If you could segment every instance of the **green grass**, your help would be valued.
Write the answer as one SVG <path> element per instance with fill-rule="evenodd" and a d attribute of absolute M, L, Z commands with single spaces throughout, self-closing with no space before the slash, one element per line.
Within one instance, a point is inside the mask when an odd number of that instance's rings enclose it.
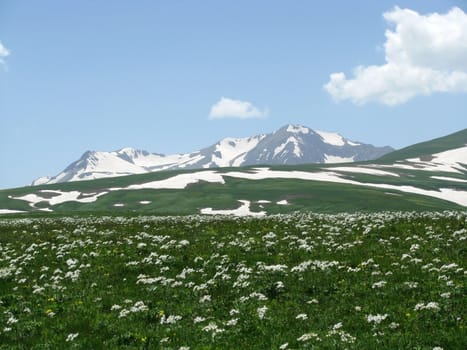
<path fill-rule="evenodd" d="M 202 217 L 116 217 L 0 219 L 0 349 L 181 349 L 277 349 L 287 343 L 287 349 L 432 349 L 437 346 L 446 349 L 463 349 L 467 340 L 466 262 L 467 258 L 467 214 L 459 212 L 427 213 L 396 213 L 383 212 L 330 215 L 307 214 L 274 216 L 262 219 L 225 219 Z M 380 323 L 371 320 L 373 315 L 380 319 Z"/>

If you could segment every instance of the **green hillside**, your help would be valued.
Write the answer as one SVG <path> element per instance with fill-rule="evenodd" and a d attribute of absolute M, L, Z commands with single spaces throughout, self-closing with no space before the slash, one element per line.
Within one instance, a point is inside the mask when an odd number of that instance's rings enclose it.
<path fill-rule="evenodd" d="M 122 177 L 19 188 L 0 191 L 0 209 L 18 210 L 43 215 L 68 214 L 136 214 L 181 215 L 199 214 L 202 208 L 212 208 L 216 210 L 234 210 L 242 204 L 238 200 L 246 200 L 250 202 L 250 211 L 257 213 L 263 211 L 269 214 L 313 211 L 325 213 L 394 210 L 444 210 L 465 208 L 455 203 L 430 196 L 397 190 L 402 186 L 414 188 L 436 194 L 439 188 L 450 188 L 456 191 L 467 191 L 467 182 L 451 182 L 434 178 L 433 175 L 442 175 L 461 180 L 465 179 L 465 175 L 440 173 L 401 169 L 389 169 L 393 176 L 380 176 L 369 174 L 340 172 L 338 178 L 352 183 L 341 183 L 290 178 L 273 178 L 256 180 L 234 177 L 225 174 L 232 173 L 249 175 L 256 170 L 249 168 L 224 168 L 215 170 L 219 174 L 224 174 L 224 183 L 215 183 L 203 181 L 193 183 L 182 189 L 143 189 L 131 190 L 123 188 L 131 185 L 171 179 L 179 175 L 209 172 L 214 170 L 167 171 Z M 275 167 L 271 170 L 292 175 L 296 172 L 308 174 L 335 173 L 339 171 L 339 166 L 304 165 Z M 53 190 L 68 194 L 79 193 L 78 200 L 94 193 L 102 193 L 96 200 L 87 203 L 71 200 L 52 205 L 47 201 L 54 196 Z M 40 196 L 43 200 L 37 201 L 32 207 L 27 201 L 16 199 L 25 195 Z M 43 208 L 54 212 L 41 212 Z M 354 164 L 355 169 L 360 169 L 359 164 Z M 393 186 L 383 188 L 377 186 Z M 279 202 L 286 201 L 285 205 Z"/>
<path fill-rule="evenodd" d="M 424 142 L 412 145 L 385 155 L 377 160 L 376 162 L 383 163 L 393 163 L 393 162 L 410 158 L 422 157 L 452 149 L 461 147 L 467 144 L 467 128 L 449 135 Z"/>

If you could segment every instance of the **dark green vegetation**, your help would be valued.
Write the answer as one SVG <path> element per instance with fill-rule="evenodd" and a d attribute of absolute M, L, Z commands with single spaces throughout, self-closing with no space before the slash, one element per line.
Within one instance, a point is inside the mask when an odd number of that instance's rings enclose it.
<path fill-rule="evenodd" d="M 260 219 L 227 219 L 200 217 L 168 218 L 146 217 L 125 218 L 113 217 L 78 218 L 6 219 L 0 221 L 0 349 L 185 349 L 279 349 L 418 349 L 463 349 L 467 340 L 466 262 L 467 258 L 467 213 L 445 212 L 441 213 L 399 213 L 277 216 Z"/>
<path fill-rule="evenodd" d="M 411 158 L 428 157 L 425 159 L 429 159 L 431 155 L 440 152 L 461 147 L 467 144 L 467 129 L 465 129 L 449 135 L 413 145 L 387 154 L 377 160 L 380 163 L 393 163 L 393 162 Z"/>

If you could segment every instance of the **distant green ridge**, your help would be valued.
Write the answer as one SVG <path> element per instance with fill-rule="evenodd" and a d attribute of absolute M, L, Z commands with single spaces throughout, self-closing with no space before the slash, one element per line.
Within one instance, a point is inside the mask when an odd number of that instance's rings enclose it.
<path fill-rule="evenodd" d="M 429 155 L 461 147 L 467 144 L 467 128 L 449 135 L 412 145 L 387 154 L 373 162 L 382 163 L 392 163 L 396 161 L 401 160 Z"/>

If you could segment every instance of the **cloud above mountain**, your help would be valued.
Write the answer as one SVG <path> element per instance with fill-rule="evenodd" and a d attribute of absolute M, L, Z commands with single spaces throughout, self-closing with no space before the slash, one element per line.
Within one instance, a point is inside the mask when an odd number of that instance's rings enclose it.
<path fill-rule="evenodd" d="M 354 69 L 352 78 L 347 78 L 343 72 L 331 73 L 329 82 L 323 88 L 337 101 L 348 100 L 358 105 L 374 102 L 392 106 L 402 104 L 417 96 L 428 96 L 434 93 L 467 93 L 467 15 L 459 8 L 455 7 L 445 14 L 433 13 L 424 16 L 413 10 L 397 8 L 383 14 L 384 19 L 394 28 L 385 31 L 386 41 L 384 45 L 385 55 L 385 63 L 381 65 L 359 66 Z"/>
<path fill-rule="evenodd" d="M 220 100 L 211 106 L 209 117 L 211 119 L 236 118 L 241 119 L 260 118 L 268 116 L 268 110 L 264 109 L 262 110 L 256 107 L 251 103 L 247 101 L 238 100 L 222 97 Z"/>

